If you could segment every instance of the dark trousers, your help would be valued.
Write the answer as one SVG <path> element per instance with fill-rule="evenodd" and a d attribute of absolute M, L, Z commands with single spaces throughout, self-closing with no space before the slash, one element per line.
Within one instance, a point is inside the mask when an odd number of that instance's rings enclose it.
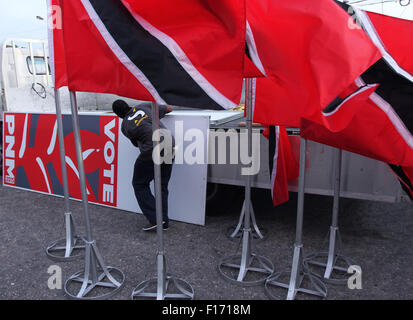
<path fill-rule="evenodd" d="M 137 201 L 144 215 L 152 225 L 156 225 L 156 205 L 155 198 L 150 189 L 150 183 L 154 178 L 154 164 L 152 160 L 143 160 L 138 158 L 135 163 L 132 183 Z M 169 223 L 168 212 L 168 186 L 172 170 L 172 164 L 161 164 L 162 195 L 163 221 Z"/>

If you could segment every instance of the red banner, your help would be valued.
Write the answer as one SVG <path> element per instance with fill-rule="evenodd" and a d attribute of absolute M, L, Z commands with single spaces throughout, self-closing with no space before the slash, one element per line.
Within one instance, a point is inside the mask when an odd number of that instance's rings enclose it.
<path fill-rule="evenodd" d="M 4 171 L 3 180 L 5 185 L 56 195 L 63 195 L 63 183 L 62 179 L 56 116 L 51 114 L 4 113 Z M 117 200 L 118 134 L 119 122 L 117 117 L 109 116 L 80 115 L 80 120 L 83 155 L 86 177 L 88 201 L 110 206 L 116 206 Z M 63 115 L 66 156 L 65 160 L 67 169 L 70 196 L 77 199 L 81 199 L 81 195 L 72 121 L 70 115 Z"/>

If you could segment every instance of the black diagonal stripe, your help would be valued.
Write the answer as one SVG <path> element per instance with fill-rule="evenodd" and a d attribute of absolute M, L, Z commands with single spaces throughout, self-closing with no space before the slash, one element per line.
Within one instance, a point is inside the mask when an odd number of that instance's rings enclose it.
<path fill-rule="evenodd" d="M 338 0 L 334 0 L 334 2 L 342 8 L 348 13 L 349 11 L 350 5 L 347 4 L 339 1 Z"/>
<path fill-rule="evenodd" d="M 377 83 L 380 84 L 376 92 L 379 96 L 389 103 L 398 115 L 410 132 L 413 134 L 413 83 L 399 74 L 382 58 L 367 70 L 361 77 L 366 84 L 373 84 Z"/>
<path fill-rule="evenodd" d="M 276 130 L 275 126 L 270 126 L 269 129 L 269 162 L 270 176 L 270 180 L 272 175 L 272 174 L 274 166 L 274 158 L 277 146 L 276 131 Z"/>
<path fill-rule="evenodd" d="M 408 177 L 405 173 L 401 166 L 393 165 L 389 164 L 390 167 L 393 171 L 409 188 L 408 188 L 402 183 L 400 183 L 403 190 L 405 191 L 412 201 L 413 201 L 413 194 L 411 193 L 413 190 L 413 183 Z M 410 187 L 410 191 L 409 189 Z"/>
<path fill-rule="evenodd" d="M 89 0 L 92 6 L 112 37 L 129 58 L 145 75 L 159 94 L 161 98 L 171 105 L 206 108 L 211 109 L 223 109 L 220 105 L 208 96 L 202 89 L 181 66 L 173 55 L 158 39 L 154 37 L 141 26 L 119 0 Z"/>
<path fill-rule="evenodd" d="M 333 100 L 324 110 L 323 108 L 323 113 L 327 113 L 325 114 L 331 113 L 337 109 L 342 103 L 352 95 L 354 95 L 358 92 L 362 90 L 366 86 L 362 86 L 344 98 L 338 97 Z"/>

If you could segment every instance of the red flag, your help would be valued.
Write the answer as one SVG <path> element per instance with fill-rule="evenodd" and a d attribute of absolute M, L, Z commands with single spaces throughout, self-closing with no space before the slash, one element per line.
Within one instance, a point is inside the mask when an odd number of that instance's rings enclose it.
<path fill-rule="evenodd" d="M 52 71 L 52 75 L 54 79 L 54 83 L 55 89 L 68 85 L 67 79 L 66 64 L 65 56 L 63 39 L 62 16 L 62 9 L 60 4 L 60 0 L 47 0 L 48 11 L 48 15 L 49 47 L 49 54 L 50 64 Z"/>
<path fill-rule="evenodd" d="M 266 124 L 294 126 L 299 124 L 299 117 L 309 115 L 324 108 L 332 101 L 362 73 L 381 57 L 380 53 L 363 30 L 350 28 L 351 16 L 332 0 L 249 0 L 247 4 L 247 19 L 252 32 L 257 50 L 256 54 L 261 62 L 266 74 L 273 82 L 261 78 L 257 82 L 257 91 L 255 121 Z"/>
<path fill-rule="evenodd" d="M 293 153 L 287 132 L 284 126 L 270 126 L 262 133 L 269 139 L 269 162 L 271 185 L 271 192 L 274 206 L 277 206 L 288 201 L 289 199 L 288 184 L 289 180 L 296 179 L 299 175 L 299 165 Z"/>
<path fill-rule="evenodd" d="M 375 92 L 366 89 L 367 95 L 362 96 L 358 101 L 353 101 L 355 97 L 348 99 L 345 103 L 337 104 L 330 110 L 320 115 L 321 121 L 314 119 L 302 119 L 301 128 L 301 135 L 308 139 L 356 153 L 389 163 L 401 182 L 403 187 L 413 199 L 412 175 L 413 169 L 413 82 L 396 72 L 385 59 L 381 59 L 355 81 L 360 88 L 367 88 L 368 84 L 379 84 L 370 88 L 376 88 Z M 336 118 L 333 122 L 328 119 L 332 114 Z M 338 125 L 342 120 L 346 126 Z M 351 118 L 347 117 L 350 112 Z M 329 128 L 326 123 L 330 124 Z"/>
<path fill-rule="evenodd" d="M 64 37 L 70 90 L 78 91 L 113 93 L 122 96 L 165 104 L 216 109 L 237 107 L 241 97 L 245 44 L 245 9 L 243 1 L 233 0 L 214 1 L 210 0 L 179 0 L 175 1 L 163 0 L 142 1 L 134 0 L 60 0 L 63 4 L 63 13 Z"/>
<path fill-rule="evenodd" d="M 411 51 L 411 45 L 404 49 L 404 43 L 412 43 L 412 39 L 402 37 L 411 34 L 411 22 L 405 22 L 401 20 L 356 10 L 356 16 L 366 32 L 380 51 L 383 57 L 365 72 L 355 82 L 359 91 L 372 85 L 376 87 L 375 91 L 365 90 L 366 94 L 357 101 L 353 100 L 356 95 L 350 95 L 348 100 L 340 104 L 340 99 L 329 106 L 330 110 L 325 110 L 316 116 L 302 120 L 301 133 L 306 138 L 389 163 L 391 168 L 398 178 L 404 190 L 413 200 L 413 73 L 410 72 L 413 61 L 412 56 L 405 55 L 403 50 Z M 335 122 L 331 122 L 328 118 L 334 113 Z M 393 29 L 394 37 L 389 36 L 389 31 Z"/>
<path fill-rule="evenodd" d="M 413 21 L 396 18 L 376 13 L 366 12 L 382 42 L 384 49 L 397 61 L 399 65 L 411 74 L 413 74 Z"/>

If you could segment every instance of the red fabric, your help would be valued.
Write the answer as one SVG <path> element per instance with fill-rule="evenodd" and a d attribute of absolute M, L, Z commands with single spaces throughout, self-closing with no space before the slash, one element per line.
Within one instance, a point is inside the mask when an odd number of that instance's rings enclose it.
<path fill-rule="evenodd" d="M 255 78 L 264 77 L 264 75 L 258 69 L 252 61 L 246 56 L 244 58 L 244 78 Z"/>
<path fill-rule="evenodd" d="M 260 59 L 268 76 L 274 82 L 271 83 L 264 79 L 257 79 L 257 97 L 255 117 L 256 122 L 275 125 L 298 126 L 300 117 L 321 110 L 332 101 L 360 75 L 382 56 L 363 30 L 357 29 L 350 29 L 348 25 L 350 17 L 344 10 L 331 0 L 248 0 L 247 5 L 247 18 L 252 30 Z"/>
<path fill-rule="evenodd" d="M 385 112 L 380 109 L 372 100 L 368 99 L 363 103 L 359 103 L 356 113 L 346 127 L 340 131 L 334 132 L 330 131 L 323 125 L 318 123 L 303 119 L 301 125 L 301 136 L 308 139 L 321 143 L 359 154 L 388 163 L 408 167 L 413 166 L 413 151 L 402 137 Z M 337 114 L 339 117 L 341 112 L 345 116 L 345 109 L 352 106 L 345 106 Z"/>
<path fill-rule="evenodd" d="M 388 51 L 399 64 L 403 68 L 410 73 L 413 74 L 413 21 L 401 19 L 380 14 L 368 12 L 367 13 L 383 43 Z"/>
<path fill-rule="evenodd" d="M 142 17 L 158 29 L 174 39 L 200 73 L 225 96 L 235 103 L 239 103 L 241 94 L 244 58 L 245 38 L 245 8 L 242 1 L 234 0 L 217 1 L 211 0 L 180 0 L 176 1 L 164 0 L 139 1 L 134 0 L 123 0 L 130 12 L 136 12 Z M 76 91 L 111 93 L 140 100 L 155 101 L 151 95 L 117 58 L 109 48 L 93 23 L 79 0 L 62 0 L 64 12 L 64 34 L 70 89 Z"/>
<path fill-rule="evenodd" d="M 332 132 L 339 132 L 348 126 L 357 112 L 360 112 L 360 105 L 364 105 L 369 99 L 371 95 L 378 87 L 378 85 L 370 85 L 366 90 L 360 91 L 356 94 L 351 96 L 347 99 L 339 106 L 332 112 L 328 113 L 323 113 L 319 112 L 312 115 L 309 120 L 311 120 L 323 125 L 326 128 Z"/>
<path fill-rule="evenodd" d="M 274 184 L 272 187 L 272 197 L 274 206 L 277 206 L 288 201 L 289 200 L 288 183 L 291 180 L 298 178 L 299 174 L 299 165 L 297 160 L 295 156 L 285 127 L 279 126 L 279 134 L 277 142 L 278 146 L 278 151 L 277 162 L 272 164 L 276 170 Z M 262 134 L 269 140 L 269 127 L 266 127 Z M 273 175 L 272 171 L 270 174 Z"/>
<path fill-rule="evenodd" d="M 54 73 L 55 89 L 58 89 L 64 86 L 68 86 L 65 55 L 63 37 L 62 21 L 60 0 L 51 0 L 48 4 L 52 6 L 49 10 L 49 27 L 54 26 L 49 36 L 53 37 L 49 41 L 50 49 L 54 48 L 51 54 L 52 60 Z"/>
<path fill-rule="evenodd" d="M 104 93 L 112 93 L 127 97 L 149 101 L 153 101 L 152 96 L 115 56 L 109 48 L 88 15 L 82 4 L 77 0 L 61 0 L 63 7 L 63 20 L 65 49 L 67 60 L 68 77 L 70 90 L 77 91 Z"/>
<path fill-rule="evenodd" d="M 297 161 L 293 153 L 287 132 L 286 131 L 285 127 L 280 127 L 279 146 L 279 151 L 277 165 L 277 170 L 276 177 L 273 190 L 273 202 L 274 206 L 277 206 L 288 201 L 289 200 L 288 183 L 291 180 L 298 178 L 299 174 L 299 166 Z"/>

